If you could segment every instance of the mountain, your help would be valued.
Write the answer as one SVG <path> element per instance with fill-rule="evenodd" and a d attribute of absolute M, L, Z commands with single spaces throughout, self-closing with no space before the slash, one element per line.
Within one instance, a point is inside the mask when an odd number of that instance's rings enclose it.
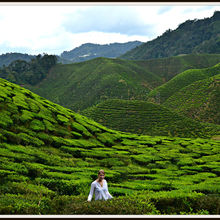
<path fill-rule="evenodd" d="M 38 215 L 47 214 L 127 214 L 165 214 L 200 213 L 219 214 L 218 204 L 219 200 L 215 195 L 219 193 L 219 141 L 199 138 L 195 139 L 187 138 L 142 136 L 128 133 L 118 132 L 107 128 L 93 121 L 70 110 L 49 101 L 33 93 L 26 89 L 0 78 L 0 184 L 0 214 L 34 214 Z M 94 201 L 90 203 L 86 202 L 91 184 L 97 177 L 97 173 L 100 168 L 105 170 L 110 192 L 115 199 L 104 202 Z"/>
<path fill-rule="evenodd" d="M 212 123 L 216 124 L 220 124 L 220 74 L 205 79 L 197 81 L 181 89 L 168 98 L 163 104 L 163 105 L 180 113 L 186 116 L 200 121 Z"/>
<path fill-rule="evenodd" d="M 87 43 L 75 48 L 74 49 L 69 51 L 65 51 L 60 55 L 61 61 L 62 63 L 62 58 L 64 63 L 70 62 L 69 63 L 81 62 L 92 59 L 98 57 L 116 58 L 117 57 L 138 46 L 142 44 L 142 42 L 138 41 L 130 41 L 132 42 L 122 43 L 113 43 L 101 45 L 99 44 Z"/>
<path fill-rule="evenodd" d="M 7 53 L 5 54 L 1 54 L 0 57 L 0 67 L 4 66 L 3 65 L 7 66 L 12 62 L 16 60 L 22 60 L 28 62 L 35 58 L 35 56 L 27 54 L 19 53 Z"/>
<path fill-rule="evenodd" d="M 207 79 L 207 78 L 220 74 L 220 63 L 212 67 L 210 67 L 202 69 L 193 69 L 187 70 L 177 75 L 167 82 L 151 91 L 148 96 L 148 101 L 150 101 L 158 103 L 163 103 L 170 97 L 176 93 L 183 88 L 199 80 Z"/>
<path fill-rule="evenodd" d="M 220 135 L 220 126 L 216 126 L 211 124 L 206 123 L 202 123 L 180 115 L 180 114 L 174 112 L 163 106 L 156 104 L 138 100 L 107 100 L 95 106 L 89 108 L 83 111 L 82 110 L 82 114 L 96 121 L 109 128 L 121 131 L 142 134 L 148 135 L 167 136 L 190 137 L 200 137 L 207 138 L 216 135 Z"/>
<path fill-rule="evenodd" d="M 212 66 L 220 62 L 220 55 L 206 54 L 200 55 L 190 55 L 179 57 L 174 57 L 141 61 L 133 61 L 117 59 L 103 58 L 95 58 L 95 59 L 79 63 L 61 65 L 61 64 L 54 66 L 44 80 L 35 86 L 25 85 L 24 86 L 34 92 L 52 101 L 76 111 L 81 110 L 96 104 L 109 98 L 132 99 L 146 100 L 147 96 L 150 91 L 163 84 L 178 74 L 181 70 L 185 70 L 191 68 L 199 68 Z"/>
<path fill-rule="evenodd" d="M 168 30 L 160 36 L 151 41 L 146 42 L 135 48 L 120 56 L 120 58 L 126 59 L 143 60 L 147 59 L 167 57 L 185 54 L 198 53 L 220 53 L 220 11 L 215 11 L 212 17 L 209 18 L 189 20 L 179 25 L 177 29 L 173 30 Z"/>

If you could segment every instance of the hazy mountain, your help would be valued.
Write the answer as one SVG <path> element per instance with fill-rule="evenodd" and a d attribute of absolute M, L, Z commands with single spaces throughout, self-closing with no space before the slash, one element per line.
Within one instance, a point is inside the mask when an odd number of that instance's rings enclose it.
<path fill-rule="evenodd" d="M 129 51 L 120 57 L 126 59 L 132 59 L 139 60 L 156 58 L 167 57 L 185 54 L 196 53 L 220 53 L 220 12 L 217 10 L 211 18 L 198 19 L 192 20 L 188 20 L 178 26 L 178 28 L 174 30 L 168 30 L 163 34 L 155 39 L 147 42 Z"/>
<path fill-rule="evenodd" d="M 60 55 L 61 61 L 61 62 L 66 63 L 80 62 L 92 59 L 98 57 L 102 57 L 113 58 L 117 57 L 138 46 L 142 44 L 142 42 L 138 41 L 131 41 L 133 42 L 121 43 L 113 43 L 101 45 L 99 44 L 87 43 L 75 48 L 74 49 L 69 51 L 65 51 Z"/>
<path fill-rule="evenodd" d="M 35 58 L 35 56 L 27 54 L 19 53 L 7 53 L 5 54 L 1 54 L 0 57 L 0 67 L 4 66 L 3 65 L 7 66 L 12 62 L 16 60 L 23 60 L 28 62 L 32 60 L 31 59 Z"/>

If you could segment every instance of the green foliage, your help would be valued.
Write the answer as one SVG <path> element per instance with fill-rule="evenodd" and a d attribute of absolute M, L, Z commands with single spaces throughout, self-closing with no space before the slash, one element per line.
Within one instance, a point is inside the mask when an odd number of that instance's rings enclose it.
<path fill-rule="evenodd" d="M 54 208 L 57 207 L 65 207 L 63 210 L 63 208 L 58 211 L 60 209 L 55 209 L 59 212 L 52 213 L 56 214 L 60 214 L 69 213 L 73 215 L 76 214 L 90 214 L 90 215 L 94 214 L 98 215 L 102 214 L 115 215 L 130 215 L 128 214 L 144 215 L 157 214 L 159 213 L 156 209 L 153 204 L 150 203 L 149 199 L 145 198 L 146 199 L 141 199 L 134 195 L 134 196 L 130 197 L 132 196 L 114 198 L 110 200 L 106 201 L 93 201 L 89 203 L 86 200 L 86 198 L 81 196 L 77 197 L 69 197 L 65 196 L 55 198 L 52 203 Z"/>
<path fill-rule="evenodd" d="M 152 214 L 211 213 L 218 214 L 218 198 L 212 196 L 214 203 L 212 207 L 204 201 L 210 201 L 210 197 L 201 199 L 203 195 L 219 194 L 219 160 L 220 146 L 218 140 L 184 138 L 161 136 L 146 136 L 111 130 L 87 118 L 44 99 L 18 86 L 0 78 L 0 89 L 3 99 L 0 104 L 0 113 L 10 116 L 11 122 L 0 130 L 0 214 L 82 214 L 97 213 L 102 209 L 105 214 Z M 105 170 L 109 188 L 109 192 L 113 194 L 114 199 L 105 202 L 101 201 L 93 201 L 89 204 L 86 200 L 90 189 L 91 182 L 97 178 L 97 172 L 101 169 Z M 190 123 L 183 121 L 188 128 Z M 15 95 L 18 99 L 14 99 Z"/>
<path fill-rule="evenodd" d="M 160 86 L 151 91 L 148 96 L 148 100 L 151 100 L 158 103 L 163 103 L 170 97 L 185 87 L 197 81 L 206 79 L 210 77 L 212 77 L 219 74 L 220 72 L 220 64 L 215 64 L 217 65 L 208 68 L 200 69 L 193 69 L 187 70 L 179 74 L 173 78 L 171 80 Z"/>
<path fill-rule="evenodd" d="M 210 137 L 214 135 L 219 133 L 219 126 L 215 125 L 207 124 L 203 124 L 189 118 L 176 113 L 165 107 L 160 105 L 148 102 L 136 100 L 124 100 L 115 99 L 111 100 L 108 100 L 101 103 L 85 110 L 81 113 L 104 125 L 112 129 L 120 130 L 120 131 L 136 133 L 140 134 L 172 136 L 185 137 Z M 128 140 L 125 144 L 127 145 L 131 145 Z M 101 137 L 97 136 L 98 140 Z"/>
<path fill-rule="evenodd" d="M 219 84 L 220 74 L 203 80 L 197 81 L 181 89 L 176 93 L 175 93 L 165 101 L 164 105 L 167 107 L 172 109 L 186 116 L 200 121 L 212 123 L 216 124 L 220 124 L 219 117 L 220 119 L 220 113 L 219 108 L 220 110 L 219 102 L 220 104 L 219 96 L 220 98 Z"/>
<path fill-rule="evenodd" d="M 121 58 L 128 59 L 144 60 L 148 59 L 166 57 L 174 56 L 179 55 L 179 56 L 192 53 L 219 53 L 219 35 L 218 37 L 219 29 L 219 16 L 217 15 L 220 11 L 216 11 L 212 17 L 208 18 L 200 19 L 188 20 L 183 23 L 179 25 L 177 29 L 171 31 L 170 29 L 164 32 L 162 35 L 135 48 L 122 55 Z"/>
<path fill-rule="evenodd" d="M 97 58 L 92 60 L 80 63 L 61 65 L 57 65 L 51 70 L 51 74 L 45 80 L 41 82 L 40 87 L 34 86 L 27 86 L 25 87 L 40 95 L 75 111 L 79 111 L 109 98 L 134 99 L 145 99 L 147 93 L 153 88 L 161 84 L 162 84 L 162 79 L 155 74 L 145 70 L 145 68 L 134 62 L 116 59 L 104 58 Z M 53 75 L 53 80 L 49 78 Z M 68 83 L 66 80 L 68 77 Z"/>
<path fill-rule="evenodd" d="M 27 83 L 33 85 L 37 84 L 40 81 L 44 78 L 45 78 L 51 68 L 56 64 L 57 60 L 56 56 L 52 55 L 48 55 L 46 54 L 43 56 L 39 55 L 29 61 L 21 60 L 18 59 L 13 61 L 6 67 L 5 66 L 0 69 L 0 77 L 16 83 L 19 84 L 23 84 Z"/>

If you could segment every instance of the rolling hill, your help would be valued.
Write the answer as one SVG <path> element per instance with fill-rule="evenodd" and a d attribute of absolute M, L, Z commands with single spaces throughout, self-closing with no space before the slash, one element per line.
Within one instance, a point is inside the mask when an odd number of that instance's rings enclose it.
<path fill-rule="evenodd" d="M 153 73 L 162 78 L 163 82 L 164 83 L 168 81 L 180 73 L 186 71 L 184 70 L 193 69 L 198 69 L 210 67 L 220 62 L 220 54 L 186 54 L 188 55 L 175 56 L 166 58 L 162 58 L 152 59 L 141 61 L 132 61 L 134 62 L 142 67 L 146 70 Z"/>
<path fill-rule="evenodd" d="M 212 123 L 216 124 L 220 124 L 220 74 L 205 79 L 197 81 L 181 89 L 166 100 L 163 105 L 180 113 L 186 116 L 200 121 Z"/>
<path fill-rule="evenodd" d="M 98 103 L 102 100 L 105 100 L 109 98 L 134 99 L 145 99 L 147 93 L 154 88 L 161 84 L 162 82 L 161 78 L 150 72 L 145 71 L 145 69 L 130 61 L 105 58 L 98 58 L 80 63 L 72 64 L 58 65 L 50 70 L 50 74 L 40 83 L 35 86 L 25 86 L 30 90 L 52 101 L 74 110 L 76 111 L 81 110 Z"/>
<path fill-rule="evenodd" d="M 177 75 L 181 70 L 185 70 L 191 68 L 197 68 L 208 67 L 220 62 L 220 55 L 206 54 L 201 55 L 190 55 L 179 57 L 175 57 L 142 61 L 132 61 L 116 59 L 102 58 L 98 58 L 80 63 L 64 65 L 58 65 L 52 68 L 44 80 L 35 86 L 31 86 L 26 84 L 24 86 L 34 92 L 52 101 L 76 111 L 81 110 L 110 98 L 133 99 L 146 100 L 147 95 L 150 91 L 166 82 L 171 78 Z"/>
<path fill-rule="evenodd" d="M 65 51 L 60 55 L 61 61 L 62 63 L 62 58 L 63 60 L 64 58 L 63 63 L 70 63 L 81 62 L 99 57 L 114 58 L 115 58 L 136 47 L 142 44 L 142 42 L 138 41 L 130 41 L 132 42 L 122 43 L 113 43 L 101 45 L 99 44 L 87 43 L 75 48 L 74 49 L 69 51 Z"/>
<path fill-rule="evenodd" d="M 168 30 L 160 36 L 137 47 L 120 56 L 120 58 L 126 59 L 139 60 L 144 60 L 148 59 L 174 56 L 183 54 L 200 53 L 220 53 L 220 36 L 219 38 L 220 30 L 220 11 L 216 11 L 212 17 L 198 20 L 198 19 L 193 20 L 189 20 L 179 25 L 177 29 L 173 30 Z"/>
<path fill-rule="evenodd" d="M 176 93 L 183 88 L 199 80 L 207 79 L 208 78 L 216 75 L 220 73 L 220 63 L 212 67 L 201 69 L 190 69 L 183 72 L 172 78 L 172 79 L 160 86 L 151 91 L 148 95 L 148 101 L 150 101 L 158 103 L 163 103 L 170 97 Z"/>
<path fill-rule="evenodd" d="M 38 215 L 47 214 L 135 214 L 173 214 L 202 213 L 219 214 L 218 203 L 218 197 L 213 194 L 219 194 L 219 152 L 220 148 L 219 141 L 197 138 L 198 139 L 157 136 L 159 137 L 144 136 L 114 131 L 72 111 L 49 101 L 13 83 L 0 79 L 0 178 L 0 214 L 34 214 Z M 93 202 L 89 204 L 85 202 L 89 192 L 91 183 L 97 177 L 97 172 L 102 167 L 106 172 L 106 178 L 109 184 L 109 190 L 114 196 L 114 201 L 100 202 Z"/>
<path fill-rule="evenodd" d="M 135 100 L 107 100 L 95 106 L 89 108 L 83 111 L 82 110 L 82 114 L 96 121 L 109 128 L 121 131 L 147 135 L 166 136 L 189 137 L 200 137 L 207 138 L 215 135 L 220 134 L 220 126 L 216 126 L 211 124 L 201 123 L 180 115 L 172 111 L 167 108 L 157 104 L 149 103 L 145 101 Z"/>

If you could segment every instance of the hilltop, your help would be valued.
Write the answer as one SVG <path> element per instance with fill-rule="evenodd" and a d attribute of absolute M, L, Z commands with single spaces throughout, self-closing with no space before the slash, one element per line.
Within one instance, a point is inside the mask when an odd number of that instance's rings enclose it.
<path fill-rule="evenodd" d="M 49 101 L 13 83 L 0 78 L 0 144 L 0 183 L 0 214 L 97 214 L 101 212 L 107 214 L 147 214 L 200 213 L 220 214 L 217 207 L 218 198 L 206 194 L 219 194 L 219 141 L 200 139 L 143 136 L 111 130 L 93 121 L 70 110 Z M 90 189 L 91 182 L 95 179 L 100 168 L 105 169 L 110 191 L 114 197 L 114 202 L 98 203 L 92 201 L 91 205 L 85 202 Z M 211 199 L 212 203 L 203 202 Z M 126 198 L 126 194 L 131 195 Z"/>
<path fill-rule="evenodd" d="M 138 46 L 142 44 L 142 42 L 138 41 L 130 41 L 132 42 L 122 43 L 113 43 L 101 45 L 100 44 L 86 43 L 69 51 L 65 51 L 60 55 L 61 61 L 61 62 L 66 63 L 70 63 L 81 62 L 99 57 L 114 58 L 115 58 Z"/>
<path fill-rule="evenodd" d="M 205 79 L 197 81 L 181 89 L 166 100 L 163 105 L 180 113 L 186 116 L 200 121 L 212 123 L 216 124 L 220 124 L 220 74 Z"/>
<path fill-rule="evenodd" d="M 7 53 L 5 54 L 1 54 L 0 57 L 0 67 L 5 66 L 3 65 L 7 66 L 12 62 L 16 60 L 22 60 L 28 62 L 35 58 L 35 56 L 27 54 L 19 53 Z"/>
<path fill-rule="evenodd" d="M 83 111 L 82 114 L 96 121 L 109 128 L 121 131 L 142 134 L 148 135 L 165 136 L 190 137 L 200 137 L 207 138 L 215 135 L 220 134 L 220 126 L 216 126 L 211 124 L 206 123 L 202 123 L 183 116 L 161 105 L 156 104 L 138 100 L 107 100 L 95 106 L 89 108 Z"/>
<path fill-rule="evenodd" d="M 155 74 L 161 78 L 162 78 L 163 82 L 164 83 L 168 81 L 180 73 L 186 71 L 184 70 L 193 69 L 198 69 L 210 67 L 220 62 L 220 54 L 189 54 L 185 55 L 179 56 L 174 56 L 170 57 L 153 59 L 138 61 L 132 61 L 134 62 L 142 67 L 146 70 Z"/>
<path fill-rule="evenodd" d="M 76 111 L 84 109 L 110 98 L 131 99 L 146 100 L 148 94 L 152 90 L 166 82 L 171 78 L 177 75 L 180 71 L 195 67 L 196 68 L 208 67 L 220 62 L 220 55 L 189 55 L 181 57 L 175 57 L 142 61 L 131 61 L 118 59 L 102 58 L 98 58 L 80 63 L 70 64 L 63 65 L 59 64 L 53 67 L 43 81 L 34 86 L 32 86 L 25 84 L 24 86 L 34 92 L 52 101 Z"/>
<path fill-rule="evenodd" d="M 220 53 L 220 42 L 219 38 L 220 28 L 220 12 L 216 11 L 212 17 L 208 18 L 200 19 L 188 20 L 178 26 L 178 28 L 174 30 L 168 30 L 160 36 L 137 47 L 120 56 L 120 58 L 126 59 L 139 60 L 144 60 L 148 59 L 157 58 L 167 57 L 185 54 L 198 53 Z"/>
<path fill-rule="evenodd" d="M 162 79 L 155 74 L 148 72 L 143 68 L 133 62 L 122 60 L 106 58 L 97 58 L 80 63 L 60 65 L 60 64 L 51 69 L 49 75 L 41 82 L 35 86 L 27 86 L 25 87 L 52 101 L 74 110 L 75 111 L 81 110 L 98 103 L 103 100 L 111 98 L 132 99 L 145 99 L 147 93 L 162 83 Z"/>
<path fill-rule="evenodd" d="M 160 86 L 151 91 L 148 96 L 148 100 L 157 103 L 163 103 L 170 97 L 185 87 L 199 80 L 207 79 L 208 78 L 216 75 L 220 73 L 220 63 L 212 67 L 205 68 L 201 69 L 190 69 L 183 72 L 172 78 L 172 79 Z"/>

